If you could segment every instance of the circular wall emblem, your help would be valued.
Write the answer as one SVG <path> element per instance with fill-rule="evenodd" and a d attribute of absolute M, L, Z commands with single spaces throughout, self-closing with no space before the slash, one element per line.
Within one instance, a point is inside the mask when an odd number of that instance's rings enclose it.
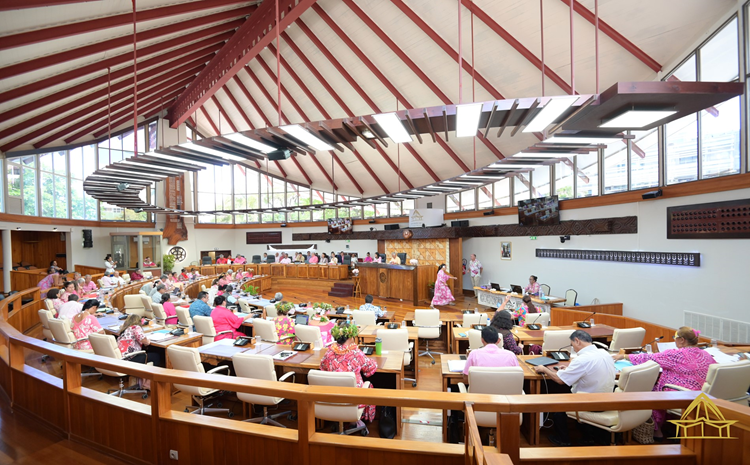
<path fill-rule="evenodd" d="M 177 262 L 182 262 L 186 257 L 186 252 L 184 248 L 177 246 L 178 247 L 174 247 L 168 252 L 174 256 Z"/>
<path fill-rule="evenodd" d="M 412 238 L 413 234 L 414 233 L 410 230 L 408 229 L 403 231 L 403 237 L 404 239 L 408 239 Z"/>
<path fill-rule="evenodd" d="M 381 272 L 379 275 L 379 278 L 381 283 L 385 283 L 387 278 L 385 272 Z"/>

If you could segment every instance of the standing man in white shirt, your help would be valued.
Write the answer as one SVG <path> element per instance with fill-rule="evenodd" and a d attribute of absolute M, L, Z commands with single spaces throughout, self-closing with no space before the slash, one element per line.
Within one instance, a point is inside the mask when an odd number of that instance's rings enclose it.
<path fill-rule="evenodd" d="M 560 368 L 559 372 L 544 366 L 536 366 L 536 372 L 548 377 L 553 381 L 561 385 L 570 386 L 571 393 L 613 393 L 616 371 L 612 357 L 606 350 L 596 348 L 592 343 L 592 338 L 590 334 L 581 330 L 576 330 L 570 335 L 571 345 L 577 354 L 567 368 Z M 550 442 L 559 446 L 571 446 L 567 425 L 568 418 L 566 412 L 555 412 L 550 415 L 553 420 L 555 429 L 555 436 L 549 435 Z M 579 423 L 579 428 L 585 430 L 581 440 L 581 445 L 593 445 L 593 441 L 589 438 L 596 436 L 601 430 Z"/>
<path fill-rule="evenodd" d="M 471 254 L 469 264 L 469 270 L 472 283 L 472 288 L 480 287 L 481 276 L 483 269 L 481 262 L 477 260 L 476 254 Z M 475 297 L 478 298 L 479 294 L 478 290 L 474 289 Z"/>

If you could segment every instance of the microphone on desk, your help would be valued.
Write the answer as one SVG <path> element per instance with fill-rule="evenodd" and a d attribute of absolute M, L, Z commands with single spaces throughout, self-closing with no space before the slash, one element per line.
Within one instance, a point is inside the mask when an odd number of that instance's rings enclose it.
<path fill-rule="evenodd" d="M 548 355 L 553 359 L 559 361 L 565 361 L 570 360 L 570 356 L 568 352 L 563 352 L 562 350 L 567 348 L 572 347 L 572 343 L 562 347 L 554 351 L 549 352 Z"/>
<path fill-rule="evenodd" d="M 542 314 L 543 313 L 538 313 L 535 319 L 533 320 L 534 322 L 529 324 L 528 322 L 526 325 L 526 327 L 530 330 L 537 330 L 541 329 L 541 325 L 537 324 L 536 323 L 536 322 Z"/>
<path fill-rule="evenodd" d="M 591 325 L 587 320 L 596 314 L 598 312 L 593 312 L 592 314 L 588 316 L 583 320 L 577 323 L 577 326 L 580 328 L 591 328 Z"/>
<path fill-rule="evenodd" d="M 645 344 L 638 349 L 639 351 L 643 351 L 643 349 L 647 346 L 659 341 L 665 337 L 663 336 L 661 336 L 654 339 L 654 340 Z"/>

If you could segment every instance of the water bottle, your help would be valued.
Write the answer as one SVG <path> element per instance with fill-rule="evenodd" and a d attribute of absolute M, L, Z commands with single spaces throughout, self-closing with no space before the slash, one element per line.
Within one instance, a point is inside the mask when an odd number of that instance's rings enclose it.
<path fill-rule="evenodd" d="M 489 435 L 489 447 L 493 447 L 496 445 L 495 434 L 495 430 L 494 428 L 490 430 Z"/>
<path fill-rule="evenodd" d="M 543 290 L 540 289 L 539 296 L 540 300 L 544 300 L 544 294 Z"/>
<path fill-rule="evenodd" d="M 346 324 L 348 325 L 350 324 L 351 316 L 349 315 L 347 315 Z"/>
<path fill-rule="evenodd" d="M 379 356 L 382 355 L 382 339 L 380 338 L 376 338 L 375 343 L 375 354 Z"/>

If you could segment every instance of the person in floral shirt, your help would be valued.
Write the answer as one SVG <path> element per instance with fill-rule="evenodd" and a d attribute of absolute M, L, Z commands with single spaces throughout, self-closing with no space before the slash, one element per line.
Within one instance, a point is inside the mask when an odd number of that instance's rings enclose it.
<path fill-rule="evenodd" d="M 94 333 L 103 333 L 103 330 L 96 317 L 94 316 L 99 306 L 100 302 L 95 299 L 89 299 L 83 306 L 82 310 L 71 319 L 73 333 L 77 339 L 88 338 L 89 334 Z M 75 348 L 79 350 L 88 350 L 92 349 L 91 343 L 87 340 L 76 343 Z"/>
<path fill-rule="evenodd" d="M 118 347 L 121 352 L 124 359 L 138 363 L 144 363 L 152 362 L 156 366 L 164 367 L 160 352 L 153 352 L 148 350 L 150 343 L 142 327 L 142 321 L 140 316 L 136 314 L 129 314 L 123 323 L 120 330 L 120 334 L 117 339 Z M 146 350 L 146 354 L 129 355 L 142 350 Z"/>
<path fill-rule="evenodd" d="M 369 358 L 360 350 L 355 341 L 358 331 L 356 325 L 344 323 L 340 326 L 336 326 L 330 331 L 336 342 L 329 347 L 320 363 L 320 369 L 324 371 L 341 372 L 351 372 L 355 374 L 357 387 L 363 387 L 364 383 L 362 376 L 371 377 L 377 370 L 377 364 L 373 359 Z M 374 405 L 361 405 L 358 407 L 364 409 L 362 419 L 369 422 L 375 418 L 376 409 Z"/>
<path fill-rule="evenodd" d="M 294 322 L 288 315 L 290 305 L 286 302 L 281 302 L 276 304 L 277 312 L 277 317 L 274 318 L 274 322 L 279 341 L 277 344 L 289 344 L 295 335 Z"/>

